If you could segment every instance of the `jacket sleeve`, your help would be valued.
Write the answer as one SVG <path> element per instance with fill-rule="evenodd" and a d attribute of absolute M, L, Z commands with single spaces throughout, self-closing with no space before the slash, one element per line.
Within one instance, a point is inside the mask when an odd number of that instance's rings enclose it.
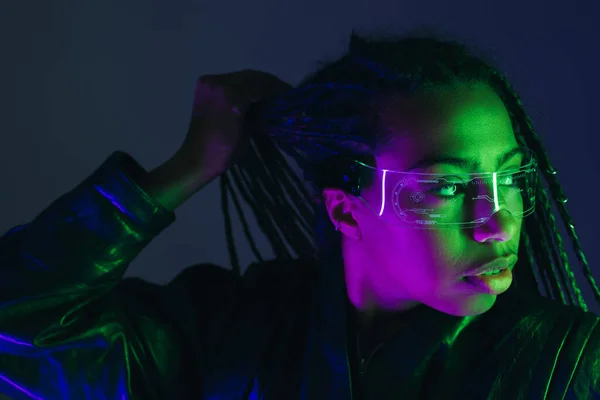
<path fill-rule="evenodd" d="M 29 223 L 12 229 L 0 239 L 0 393 L 16 399 L 45 398 L 89 398 L 90 390 L 104 390 L 103 394 L 93 398 L 127 398 L 123 393 L 132 391 L 133 382 L 130 358 L 142 359 L 147 346 L 135 347 L 128 340 L 126 333 L 136 330 L 121 318 L 131 306 L 125 305 L 120 300 L 135 301 L 135 294 L 124 295 L 117 288 L 128 265 L 153 238 L 174 221 L 174 214 L 164 209 L 135 184 L 135 177 L 146 172 L 127 154 L 118 152 L 111 155 L 103 165 L 74 189 L 59 198 Z M 168 339 L 165 331 L 153 339 L 164 341 Z"/>

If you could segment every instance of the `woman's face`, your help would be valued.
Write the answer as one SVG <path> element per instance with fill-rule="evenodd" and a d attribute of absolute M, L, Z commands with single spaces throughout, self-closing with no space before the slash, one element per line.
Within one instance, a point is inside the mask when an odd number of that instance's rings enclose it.
<path fill-rule="evenodd" d="M 421 303 L 448 314 L 461 316 L 476 315 L 489 310 L 495 302 L 496 295 L 484 293 L 462 279 L 465 271 L 482 265 L 494 259 L 518 252 L 521 222 L 505 210 L 498 212 L 483 226 L 469 228 L 461 227 L 423 230 L 401 227 L 382 221 L 374 213 L 362 212 L 360 205 L 337 192 L 326 190 L 327 206 L 333 219 L 340 219 L 347 287 L 350 299 L 357 308 L 372 309 L 381 308 L 399 310 Z M 414 172 L 455 175 L 459 174 L 496 171 L 519 168 L 522 161 L 522 155 L 515 155 L 500 166 L 497 162 L 506 153 L 518 146 L 506 108 L 496 93 L 487 84 L 457 86 L 437 89 L 429 95 L 411 99 L 396 98 L 387 100 L 381 110 L 381 129 L 391 139 L 374 154 L 378 168 L 400 171 L 406 171 L 415 165 L 421 165 Z M 468 170 L 458 165 L 428 161 L 446 157 L 474 161 L 478 166 L 476 170 Z M 381 187 L 376 184 L 362 192 L 364 197 Z"/>

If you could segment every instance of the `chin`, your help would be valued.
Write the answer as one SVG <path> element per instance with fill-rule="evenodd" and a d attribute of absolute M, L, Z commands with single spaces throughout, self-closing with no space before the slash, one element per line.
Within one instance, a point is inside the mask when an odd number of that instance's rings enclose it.
<path fill-rule="evenodd" d="M 496 301 L 497 296 L 488 294 L 475 294 L 477 295 L 472 295 L 465 298 L 455 299 L 446 302 L 441 300 L 434 305 L 432 304 L 430 307 L 447 314 L 459 317 L 477 316 L 486 312 L 492 308 Z"/>

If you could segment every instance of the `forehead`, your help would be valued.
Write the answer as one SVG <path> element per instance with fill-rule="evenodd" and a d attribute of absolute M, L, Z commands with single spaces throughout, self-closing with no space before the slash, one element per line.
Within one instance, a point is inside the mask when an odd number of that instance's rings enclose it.
<path fill-rule="evenodd" d="M 484 84 L 472 84 L 433 89 L 425 94 L 414 97 L 393 97 L 385 100 L 380 110 L 380 130 L 388 139 L 377 153 L 378 167 L 403 170 L 423 157 L 433 155 L 451 155 L 479 160 L 481 165 L 489 168 L 499 155 L 515 147 L 517 143 L 508 113 L 502 101 L 492 88 Z"/>

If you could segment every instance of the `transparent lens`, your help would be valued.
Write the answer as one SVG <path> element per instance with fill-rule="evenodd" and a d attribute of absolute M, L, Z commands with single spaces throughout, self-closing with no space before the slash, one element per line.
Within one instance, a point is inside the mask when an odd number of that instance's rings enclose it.
<path fill-rule="evenodd" d="M 375 169 L 367 165 L 358 163 L 360 180 L 363 184 L 368 182 L 368 186 L 361 188 L 360 198 L 374 212 L 385 221 L 400 225 L 427 228 L 450 226 L 472 226 L 486 222 L 494 213 L 505 210 L 516 218 L 522 218 L 532 213 L 535 206 L 535 190 L 537 182 L 536 162 L 532 161 L 518 169 L 493 173 L 452 175 L 440 174 L 408 173 Z"/>

